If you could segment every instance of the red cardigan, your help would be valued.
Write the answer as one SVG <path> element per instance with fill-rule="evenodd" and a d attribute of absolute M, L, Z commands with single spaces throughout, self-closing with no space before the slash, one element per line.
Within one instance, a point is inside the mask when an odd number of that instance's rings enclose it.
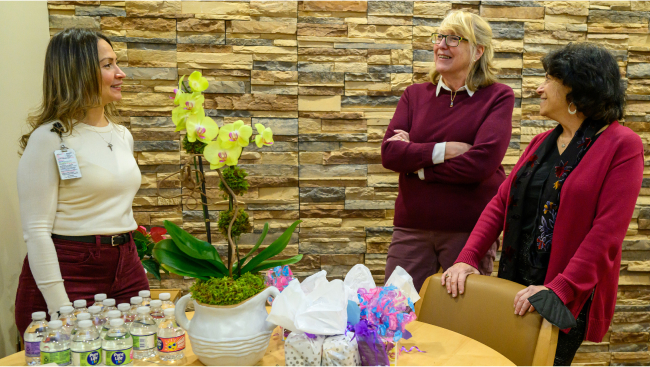
<path fill-rule="evenodd" d="M 628 128 L 614 122 L 602 133 L 577 167 L 569 176 L 563 187 L 553 237 L 553 244 L 544 285 L 555 292 L 576 318 L 595 287 L 594 297 L 589 312 L 585 340 L 600 342 L 609 329 L 615 308 L 623 242 L 642 185 L 644 162 L 644 149 L 640 137 Z M 456 260 L 477 267 L 480 260 L 500 234 L 504 226 L 511 182 L 515 174 L 510 174 L 483 212 L 464 248 Z M 538 135 L 532 140 L 512 172 L 517 172 L 550 133 L 550 131 Z"/>

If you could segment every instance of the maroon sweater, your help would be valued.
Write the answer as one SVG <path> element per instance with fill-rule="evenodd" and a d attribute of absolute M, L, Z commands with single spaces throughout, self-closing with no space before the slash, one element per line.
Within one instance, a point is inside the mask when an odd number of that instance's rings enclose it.
<path fill-rule="evenodd" d="M 454 106 L 449 108 L 451 97 L 450 92 L 442 88 L 436 98 L 436 84 L 428 83 L 410 85 L 403 94 L 388 128 L 381 147 L 382 163 L 385 168 L 401 173 L 399 179 L 399 191 L 395 206 L 394 226 L 428 230 L 439 230 L 463 232 L 471 232 L 484 208 L 496 193 L 505 176 L 501 163 L 510 142 L 512 127 L 511 121 L 515 98 L 511 88 L 499 83 L 477 90 L 471 98 L 466 91 L 458 92 L 454 99 Z M 432 155 L 435 144 L 451 141 L 468 143 L 473 147 L 464 154 L 436 165 L 432 161 Z M 386 140 L 395 134 L 395 128 L 409 132 L 410 142 Z M 424 167 L 425 180 L 421 180 L 415 172 Z"/>
<path fill-rule="evenodd" d="M 544 285 L 555 292 L 576 318 L 595 288 L 593 300 L 590 306 L 585 340 L 600 342 L 608 330 L 615 308 L 623 243 L 643 180 L 644 158 L 643 143 L 637 134 L 615 121 L 602 133 L 577 167 L 569 176 L 563 185 L 553 236 L 553 244 Z M 456 261 L 476 266 L 504 228 L 512 177 L 512 173 L 499 189 L 498 193 L 486 207 L 468 241 Z M 512 171 L 517 172 L 550 133 L 550 131 L 535 136 Z"/>

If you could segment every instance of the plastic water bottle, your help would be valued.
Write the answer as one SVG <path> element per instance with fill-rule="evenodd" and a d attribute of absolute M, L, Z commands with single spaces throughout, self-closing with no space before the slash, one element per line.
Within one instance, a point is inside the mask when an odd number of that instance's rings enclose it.
<path fill-rule="evenodd" d="M 156 323 L 157 327 L 160 323 L 164 318 L 164 316 L 162 308 L 161 309 L 162 301 L 160 300 L 152 300 L 150 304 L 151 306 L 150 314 Z"/>
<path fill-rule="evenodd" d="M 40 344 L 44 337 L 47 331 L 46 312 L 34 312 L 32 315 L 32 321 L 27 328 L 24 334 L 25 356 L 26 364 L 30 366 L 40 365 Z"/>
<path fill-rule="evenodd" d="M 91 320 L 86 319 L 86 320 L 79 321 L 77 327 L 74 328 L 71 344 L 71 352 L 72 364 L 75 366 L 92 366 L 99 365 L 101 361 L 101 350 L 102 342 L 96 329 Z"/>
<path fill-rule="evenodd" d="M 63 325 L 61 320 L 49 321 L 46 334 L 40 344 L 41 364 L 55 363 L 60 366 L 66 366 L 71 363 L 70 336 L 62 330 L 62 325 Z"/>
<path fill-rule="evenodd" d="M 90 320 L 92 321 L 98 332 L 100 332 L 103 325 L 104 320 L 101 316 L 101 307 L 99 306 L 92 306 L 88 308 L 88 311 L 90 315 Z"/>
<path fill-rule="evenodd" d="M 148 290 L 142 290 L 141 292 L 140 290 L 138 296 L 142 297 L 142 306 L 150 306 L 151 299 L 150 296 L 150 291 Z"/>
<path fill-rule="evenodd" d="M 118 310 L 117 309 L 115 306 L 116 304 L 115 299 L 105 299 L 103 302 L 103 306 L 102 313 L 104 318 L 106 318 L 107 313 L 114 310 Z"/>
<path fill-rule="evenodd" d="M 122 304 L 118 304 L 117 308 L 121 313 L 121 317 L 125 322 L 125 326 L 128 330 L 132 321 L 128 319 L 128 314 L 131 308 L 130 304 L 126 303 L 120 303 Z"/>
<path fill-rule="evenodd" d="M 130 333 L 124 326 L 124 321 L 120 318 L 110 320 L 110 328 L 107 334 L 102 339 L 102 360 L 106 366 L 133 366 L 133 341 Z"/>
<path fill-rule="evenodd" d="M 156 356 L 157 331 L 157 326 L 150 314 L 150 307 L 142 306 L 137 309 L 137 316 L 130 328 L 130 332 L 133 338 L 134 358 L 137 359 L 144 359 Z"/>
<path fill-rule="evenodd" d="M 104 306 L 103 301 L 107 299 L 107 295 L 104 293 L 99 293 L 101 294 L 96 294 L 94 297 L 95 302 L 94 302 L 93 306 L 99 306 L 103 311 Z"/>
<path fill-rule="evenodd" d="M 71 336 L 73 336 L 75 334 L 76 330 L 79 326 L 79 323 L 84 320 L 90 320 L 90 314 L 86 312 L 82 312 L 84 313 L 77 314 L 75 322 L 74 327 L 71 332 Z"/>
<path fill-rule="evenodd" d="M 171 295 L 170 297 L 170 293 L 161 293 L 159 296 L 159 298 L 162 302 L 162 306 L 161 306 L 163 310 L 170 308 L 175 308 L 175 307 L 174 303 L 170 301 Z"/>
<path fill-rule="evenodd" d="M 117 310 L 113 310 L 108 313 L 107 317 L 104 321 L 101 332 L 100 331 L 100 336 L 103 340 L 104 337 L 108 332 L 110 328 L 110 321 L 117 318 L 121 318 L 121 312 Z"/>
<path fill-rule="evenodd" d="M 164 361 L 170 361 L 182 359 L 184 357 L 185 341 L 185 331 L 177 324 L 174 314 L 176 309 L 172 308 L 164 309 L 164 320 L 160 323 L 157 334 L 157 348 L 159 358 Z"/>
<path fill-rule="evenodd" d="M 62 321 L 62 328 L 64 332 L 70 335 L 75 325 L 76 317 L 73 313 L 74 309 L 72 306 L 62 306 L 59 310 L 59 317 L 58 319 Z"/>
<path fill-rule="evenodd" d="M 126 318 L 125 317 L 125 322 L 128 328 L 130 325 L 137 316 L 137 309 L 142 306 L 143 298 L 138 296 L 134 297 L 131 297 L 130 302 L 131 305 Z"/>
<path fill-rule="evenodd" d="M 81 313 L 86 312 L 88 312 L 87 307 L 86 309 L 87 303 L 85 300 L 81 299 L 82 300 L 76 300 L 73 302 L 74 310 L 73 314 L 76 316 Z"/>

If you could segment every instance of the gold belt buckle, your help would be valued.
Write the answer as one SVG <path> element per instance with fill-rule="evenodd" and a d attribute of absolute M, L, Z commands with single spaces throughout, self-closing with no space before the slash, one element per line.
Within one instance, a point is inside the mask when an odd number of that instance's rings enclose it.
<path fill-rule="evenodd" d="M 111 244 L 114 248 L 114 246 L 118 246 L 121 244 L 116 244 L 114 241 L 115 237 L 121 236 L 119 235 L 112 235 L 111 238 Z"/>

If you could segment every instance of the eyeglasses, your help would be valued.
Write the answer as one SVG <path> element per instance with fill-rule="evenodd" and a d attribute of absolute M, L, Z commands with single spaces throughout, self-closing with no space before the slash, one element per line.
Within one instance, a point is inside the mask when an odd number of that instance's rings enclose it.
<path fill-rule="evenodd" d="M 443 39 L 445 39 L 445 43 L 449 46 L 452 47 L 456 47 L 459 45 L 460 41 L 468 41 L 468 40 L 460 36 L 454 35 L 446 35 L 437 33 L 433 33 L 431 37 L 432 42 L 436 44 L 441 44 Z"/>

